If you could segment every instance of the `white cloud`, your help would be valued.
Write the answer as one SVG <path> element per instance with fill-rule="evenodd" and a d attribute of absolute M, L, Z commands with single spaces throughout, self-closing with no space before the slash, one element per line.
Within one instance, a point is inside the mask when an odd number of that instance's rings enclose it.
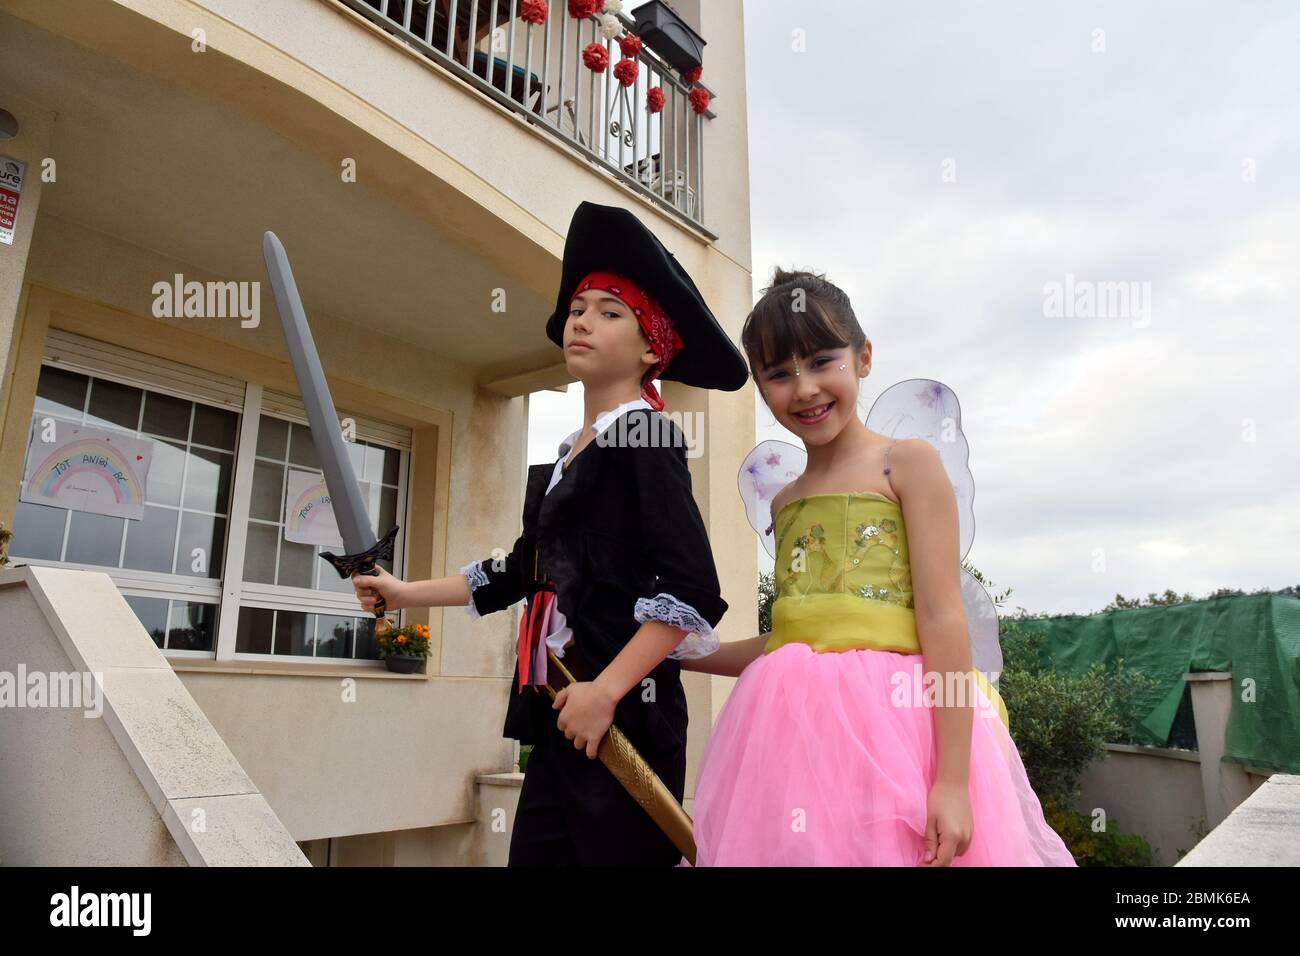
<path fill-rule="evenodd" d="M 750 0 L 746 7 L 755 287 L 763 285 L 775 263 L 814 267 L 845 288 L 875 349 L 864 409 L 887 386 L 906 377 L 937 377 L 958 392 L 971 445 L 978 530 L 970 558 L 996 582 L 1016 588 L 1012 603 L 1047 612 L 1098 610 L 1115 596 L 1297 584 L 1294 540 L 1275 529 L 1300 526 L 1300 404 L 1295 400 L 1300 243 L 1300 71 L 1280 40 L 1300 26 L 1300 9 L 1285 3 L 1259 4 L 1248 19 L 1206 4 L 1191 18 L 1182 4 L 1101 2 L 1073 9 L 1037 4 L 817 4 L 816 8 Z M 1151 321 L 1045 317 L 1043 287 L 1069 274 L 1081 281 L 1150 283 Z M 808 31 L 808 54 L 792 54 L 787 37 L 795 25 Z M 1107 52 L 1091 53 L 1091 30 L 1106 29 Z M 956 182 L 941 181 L 940 162 L 956 159 Z M 1109 557 L 1104 573 L 1091 570 L 1098 547 Z M 1246 159 L 1253 161 L 1255 182 L 1242 181 Z M 854 24 L 851 46 L 841 40 L 844 24 Z M 759 407 L 760 439 L 771 416 Z"/>

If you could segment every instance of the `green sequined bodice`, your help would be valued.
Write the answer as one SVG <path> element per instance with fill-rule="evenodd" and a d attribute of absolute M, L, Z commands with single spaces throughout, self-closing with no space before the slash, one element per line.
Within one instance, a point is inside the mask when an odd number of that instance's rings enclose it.
<path fill-rule="evenodd" d="M 901 506 L 878 492 L 815 494 L 794 499 L 782 508 L 775 521 L 777 599 L 798 598 L 813 594 L 845 593 L 910 609 L 913 605 L 911 574 Z"/>

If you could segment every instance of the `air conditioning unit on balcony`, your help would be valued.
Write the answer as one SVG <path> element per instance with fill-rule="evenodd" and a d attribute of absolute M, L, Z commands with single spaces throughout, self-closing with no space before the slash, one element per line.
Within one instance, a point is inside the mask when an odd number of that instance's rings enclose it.
<path fill-rule="evenodd" d="M 677 208 L 685 212 L 688 217 L 695 218 L 695 188 L 687 186 L 685 170 L 679 170 L 674 177 L 671 173 L 666 177 L 669 181 L 666 185 L 661 181 L 651 188 L 670 202 Z"/>
<path fill-rule="evenodd" d="M 666 175 L 660 170 L 660 154 L 653 154 L 623 168 L 626 172 L 632 176 L 643 186 L 660 197 L 668 201 L 691 217 L 695 215 L 695 189 L 687 185 L 687 178 L 685 169 L 678 169 L 675 174 L 669 170 Z"/>

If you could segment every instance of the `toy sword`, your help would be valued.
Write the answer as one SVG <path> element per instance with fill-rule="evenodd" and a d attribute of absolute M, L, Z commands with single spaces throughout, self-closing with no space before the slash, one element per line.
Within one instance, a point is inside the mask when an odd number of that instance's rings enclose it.
<path fill-rule="evenodd" d="M 392 558 L 398 526 L 394 527 L 378 541 L 371 528 L 351 460 L 346 451 L 338 418 L 284 247 L 275 234 L 269 231 L 264 234 L 263 253 L 286 342 L 309 421 L 312 438 L 324 475 L 331 503 L 346 553 L 340 556 L 324 551 L 319 556 L 330 563 L 343 579 L 355 573 L 378 576 L 377 560 Z M 386 634 L 393 626 L 385 616 L 386 606 L 381 596 L 374 607 L 376 636 Z"/>

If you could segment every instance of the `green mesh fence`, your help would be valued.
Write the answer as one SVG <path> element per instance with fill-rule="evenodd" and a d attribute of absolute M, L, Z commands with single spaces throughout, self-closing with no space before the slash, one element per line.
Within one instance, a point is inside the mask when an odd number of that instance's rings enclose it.
<path fill-rule="evenodd" d="M 1185 687 L 1185 672 L 1223 671 L 1232 673 L 1233 696 L 1225 743 L 1225 760 L 1291 773 L 1300 773 L 1300 598 L 1275 593 L 1215 598 L 1186 604 L 1114 611 L 1093 615 L 1021 621 L 1019 627 L 1045 634 L 1045 651 L 1058 671 L 1081 674 L 1095 661 L 1112 663 L 1117 659 L 1159 681 L 1160 688 L 1139 704 L 1144 715 L 1130 731 L 1136 740 L 1167 747 Z"/>

